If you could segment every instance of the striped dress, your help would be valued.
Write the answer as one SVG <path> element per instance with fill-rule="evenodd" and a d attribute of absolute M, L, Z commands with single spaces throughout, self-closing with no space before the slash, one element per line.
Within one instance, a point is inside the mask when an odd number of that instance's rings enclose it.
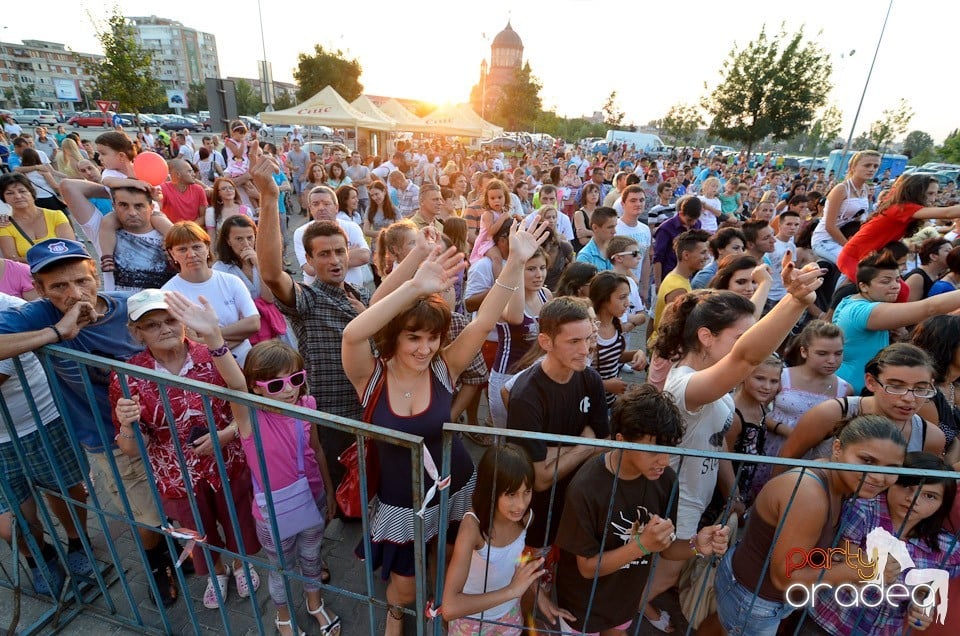
<path fill-rule="evenodd" d="M 612 338 L 606 339 L 598 336 L 597 343 L 595 367 L 603 380 L 619 377 L 621 369 L 621 359 L 626 349 L 626 343 L 619 319 L 614 318 L 613 322 L 616 332 Z M 612 407 L 617 395 L 606 391 L 605 397 L 608 407 Z"/>

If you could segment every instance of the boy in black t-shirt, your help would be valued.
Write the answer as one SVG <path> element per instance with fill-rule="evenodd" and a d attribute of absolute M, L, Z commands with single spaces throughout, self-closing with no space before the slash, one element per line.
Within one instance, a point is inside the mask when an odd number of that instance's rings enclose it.
<path fill-rule="evenodd" d="M 568 297 L 560 297 L 547 302 L 540 311 L 538 342 L 546 353 L 545 359 L 519 376 L 510 392 L 507 421 L 507 428 L 589 438 L 605 438 L 609 436 L 607 409 L 602 381 L 598 373 L 587 365 L 595 336 L 595 327 L 585 306 Z M 545 441 L 530 439 L 516 439 L 517 443 L 525 448 L 534 464 L 535 474 L 534 494 L 531 504 L 534 516 L 527 533 L 526 545 L 539 548 L 552 544 L 561 512 L 567 482 L 578 467 L 598 452 L 596 447 L 581 445 L 548 445 Z"/>
<path fill-rule="evenodd" d="M 676 519 L 676 474 L 669 465 L 669 454 L 634 450 L 614 450 L 590 459 L 578 471 L 569 484 L 556 541 L 560 551 L 556 582 L 558 603 L 578 618 L 569 626 L 580 632 L 599 632 L 604 636 L 624 635 L 637 614 L 644 590 L 653 553 L 661 553 L 664 558 L 678 560 L 725 553 L 729 539 L 729 529 L 721 525 L 707 526 L 689 541 L 677 540 L 674 531 Z M 681 414 L 671 400 L 650 385 L 641 385 L 625 393 L 613 408 L 611 431 L 617 441 L 676 447 L 683 435 Z"/>

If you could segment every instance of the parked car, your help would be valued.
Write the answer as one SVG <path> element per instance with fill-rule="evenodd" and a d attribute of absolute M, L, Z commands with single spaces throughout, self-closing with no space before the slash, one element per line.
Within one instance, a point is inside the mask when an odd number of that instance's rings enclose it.
<path fill-rule="evenodd" d="M 263 123 L 257 119 L 253 117 L 241 115 L 237 118 L 245 123 L 248 127 L 250 129 L 258 131 L 263 127 Z"/>
<path fill-rule="evenodd" d="M 175 130 L 180 130 L 185 128 L 191 131 L 198 132 L 203 132 L 203 126 L 197 121 L 184 116 L 170 115 L 165 118 L 159 125 L 160 128 L 170 131 Z"/>
<path fill-rule="evenodd" d="M 485 141 L 481 141 L 481 149 L 508 152 L 516 151 L 520 146 L 520 142 L 514 138 L 505 136 L 501 136 Z"/>
<path fill-rule="evenodd" d="M 34 108 L 24 108 L 14 110 L 14 117 L 18 124 L 35 126 L 42 125 L 54 125 L 58 124 L 56 112 L 48 109 Z"/>
<path fill-rule="evenodd" d="M 109 128 L 113 126 L 113 117 L 116 113 L 109 111 L 105 114 L 100 111 L 83 111 L 70 118 L 67 123 L 76 127 L 81 127 L 85 128 L 90 126 Z"/>
<path fill-rule="evenodd" d="M 730 154 L 737 154 L 738 151 L 734 148 L 729 146 L 717 145 L 712 145 L 707 148 L 706 153 L 707 157 L 712 157 L 719 155 L 726 157 Z"/>

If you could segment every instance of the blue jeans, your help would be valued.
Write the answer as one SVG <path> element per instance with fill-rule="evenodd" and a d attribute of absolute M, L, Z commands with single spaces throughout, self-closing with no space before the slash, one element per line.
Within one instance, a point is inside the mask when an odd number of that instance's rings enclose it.
<path fill-rule="evenodd" d="M 716 574 L 715 589 L 718 618 L 729 636 L 775 636 L 781 621 L 794 611 L 793 607 L 783 602 L 774 602 L 754 595 L 753 590 L 749 589 L 735 579 L 732 568 L 732 558 L 735 550 L 730 550 L 723 558 Z"/>

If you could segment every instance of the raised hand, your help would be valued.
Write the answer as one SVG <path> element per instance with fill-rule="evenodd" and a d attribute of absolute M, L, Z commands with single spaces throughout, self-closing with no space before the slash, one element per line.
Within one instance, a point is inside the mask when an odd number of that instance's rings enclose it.
<path fill-rule="evenodd" d="M 438 242 L 439 238 L 438 232 L 434 226 L 430 224 L 421 229 L 417 234 L 415 248 L 417 251 L 430 252 L 435 248 Z"/>
<path fill-rule="evenodd" d="M 516 221 L 511 229 L 509 240 L 509 258 L 517 260 L 522 263 L 526 262 L 549 235 L 549 225 L 538 216 L 533 219 L 529 230 L 523 227 L 523 223 Z"/>
<path fill-rule="evenodd" d="M 418 269 L 412 280 L 419 294 L 431 294 L 441 292 L 452 285 L 457 274 L 465 268 L 464 255 L 453 246 L 442 252 L 438 245 Z"/>
<path fill-rule="evenodd" d="M 200 304 L 195 304 L 179 292 L 167 292 L 167 301 L 169 313 L 197 335 L 201 339 L 206 340 L 220 333 L 219 322 L 215 310 L 203 295 L 199 297 Z"/>
<path fill-rule="evenodd" d="M 252 181 L 262 195 L 272 195 L 275 197 L 279 197 L 279 187 L 272 175 L 280 173 L 281 168 L 277 159 L 269 155 L 263 154 L 258 142 L 253 142 L 250 146 L 249 154 L 250 162 L 250 168 L 249 172 Z"/>
<path fill-rule="evenodd" d="M 754 268 L 752 275 L 752 279 L 758 286 L 766 282 L 772 282 L 772 276 L 770 267 L 765 264 L 760 264 Z"/>
<path fill-rule="evenodd" d="M 815 292 L 822 284 L 825 271 L 816 264 L 811 263 L 798 270 L 792 259 L 789 249 L 784 255 L 782 263 L 782 279 L 787 292 L 803 304 L 808 305 L 812 304 L 816 298 Z"/>

